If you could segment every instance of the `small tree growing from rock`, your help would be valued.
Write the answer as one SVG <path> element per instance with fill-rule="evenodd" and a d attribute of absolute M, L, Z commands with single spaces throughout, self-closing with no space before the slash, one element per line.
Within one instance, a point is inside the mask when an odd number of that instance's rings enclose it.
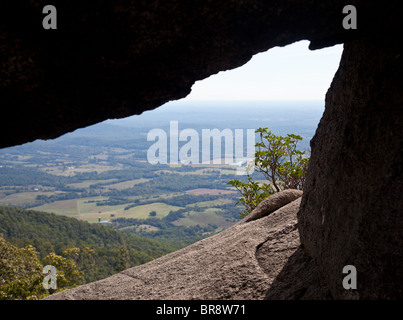
<path fill-rule="evenodd" d="M 302 136 L 291 134 L 284 136 L 277 136 L 266 128 L 258 128 L 255 132 L 259 134 L 260 140 L 255 146 L 258 149 L 255 151 L 254 164 L 255 170 L 263 174 L 269 183 L 261 183 L 254 182 L 249 174 L 247 176 L 247 182 L 243 182 L 237 179 L 232 180 L 227 183 L 234 187 L 241 193 L 241 197 L 237 204 L 242 203 L 245 207 L 244 211 L 240 213 L 240 216 L 244 216 L 250 213 L 262 200 L 271 195 L 282 190 L 289 189 L 295 189 L 302 190 L 304 183 L 310 158 L 305 155 L 306 151 L 301 151 L 297 149 L 298 142 L 302 140 Z"/>

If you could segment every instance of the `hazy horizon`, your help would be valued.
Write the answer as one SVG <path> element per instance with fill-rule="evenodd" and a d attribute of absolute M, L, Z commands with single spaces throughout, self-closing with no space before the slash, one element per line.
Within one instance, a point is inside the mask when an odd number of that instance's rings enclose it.
<path fill-rule="evenodd" d="M 71 143 L 79 145 L 81 139 L 90 139 L 97 144 L 109 141 L 137 141 L 141 144 L 147 143 L 147 132 L 156 128 L 161 128 L 169 134 L 170 121 L 178 121 L 179 130 L 188 129 L 194 129 L 199 132 L 203 129 L 256 129 L 260 127 L 267 127 L 274 133 L 278 135 L 285 135 L 289 133 L 301 135 L 304 139 L 300 145 L 305 149 L 309 148 L 309 141 L 313 136 L 324 110 L 324 101 L 317 100 L 307 101 L 291 101 L 287 100 L 271 101 L 193 101 L 180 100 L 169 102 L 155 109 L 144 112 L 140 115 L 135 115 L 119 119 L 109 119 L 102 122 L 72 131 L 54 139 L 46 140 L 37 140 L 21 145 L 3 149 L 1 153 L 12 151 L 22 150 L 26 147 L 33 148 L 46 148 L 54 143 L 67 145 Z"/>

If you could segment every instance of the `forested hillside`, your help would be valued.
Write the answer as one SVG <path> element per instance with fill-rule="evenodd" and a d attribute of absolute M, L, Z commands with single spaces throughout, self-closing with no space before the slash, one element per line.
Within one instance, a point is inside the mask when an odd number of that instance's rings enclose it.
<path fill-rule="evenodd" d="M 125 268 L 141 264 L 161 256 L 174 250 L 171 245 L 150 239 L 143 239 L 137 236 L 117 231 L 110 227 L 102 225 L 94 224 L 63 216 L 58 216 L 54 214 L 9 207 L 0 207 L 0 232 L 6 240 L 21 248 L 30 244 L 36 248 L 42 258 L 51 252 L 61 254 L 63 250 L 74 247 L 81 248 L 88 247 L 95 250 L 95 264 L 89 269 L 84 271 L 84 279 L 89 282 L 104 278 Z"/>

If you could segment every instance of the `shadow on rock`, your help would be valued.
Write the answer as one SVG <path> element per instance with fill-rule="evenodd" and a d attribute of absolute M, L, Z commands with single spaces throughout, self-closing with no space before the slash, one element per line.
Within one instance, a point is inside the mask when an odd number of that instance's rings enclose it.
<path fill-rule="evenodd" d="M 290 257 L 279 274 L 278 274 L 266 294 L 265 299 L 270 300 L 331 300 L 332 298 L 331 294 L 323 277 L 320 272 L 318 267 L 314 260 L 305 253 L 301 246 L 290 256 Z"/>

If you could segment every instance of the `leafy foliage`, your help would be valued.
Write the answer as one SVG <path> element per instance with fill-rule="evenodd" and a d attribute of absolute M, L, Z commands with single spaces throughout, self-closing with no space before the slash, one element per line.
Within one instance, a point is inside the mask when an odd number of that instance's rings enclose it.
<path fill-rule="evenodd" d="M 253 181 L 251 176 L 248 176 L 247 179 L 248 182 L 243 182 L 239 180 L 235 179 L 228 182 L 231 185 L 237 189 L 243 196 L 235 203 L 237 204 L 241 203 L 244 207 L 244 211 L 238 214 L 242 217 L 245 216 L 251 212 L 261 201 L 273 193 L 274 191 L 270 184 L 265 184 L 261 185 L 258 183 Z"/>
<path fill-rule="evenodd" d="M 254 169 L 264 175 L 269 183 L 260 184 L 254 181 L 250 175 L 247 176 L 247 182 L 243 182 L 237 179 L 232 180 L 227 183 L 234 187 L 241 193 L 241 197 L 237 203 L 243 204 L 245 209 L 239 216 L 244 216 L 248 214 L 265 198 L 275 193 L 285 189 L 297 189 L 302 190 L 304 184 L 309 162 L 309 158 L 305 156 L 305 152 L 298 150 L 297 147 L 298 142 L 302 140 L 302 136 L 291 134 L 287 134 L 287 136 L 277 136 L 266 128 L 259 128 L 255 131 L 260 135 L 260 142 L 256 143 L 256 148 L 254 162 Z"/>
<path fill-rule="evenodd" d="M 169 244 L 164 243 L 151 239 L 143 239 L 135 235 L 122 232 L 115 230 L 111 227 L 90 223 L 63 216 L 58 216 L 53 214 L 9 207 L 0 207 L 0 232 L 6 240 L 21 248 L 30 245 L 36 248 L 39 255 L 38 259 L 43 259 L 51 252 L 61 256 L 65 253 L 78 264 L 80 270 L 84 271 L 84 282 L 89 282 L 105 278 L 121 270 L 120 249 L 125 246 L 129 254 L 127 262 L 129 267 L 141 264 L 173 251 L 175 248 Z M 79 248 L 81 251 L 65 251 L 70 248 Z"/>
<path fill-rule="evenodd" d="M 284 137 L 275 135 L 266 128 L 260 128 L 255 131 L 260 135 L 260 141 L 255 145 L 258 149 L 255 153 L 255 158 L 254 162 L 256 170 L 261 173 L 270 181 L 276 192 L 286 189 L 302 189 L 304 183 L 309 161 L 309 158 L 304 157 L 305 152 L 297 150 L 297 143 L 303 139 L 300 135 L 288 134 Z"/>
<path fill-rule="evenodd" d="M 20 249 L 10 243 L 0 236 L 0 300 L 25 300 L 40 299 L 52 293 L 57 292 L 74 287 L 84 282 L 83 271 L 79 269 L 78 260 L 87 258 L 91 259 L 94 250 L 86 248 L 82 250 L 75 248 L 66 249 L 61 256 L 51 252 L 43 259 L 43 265 L 39 258 L 39 254 L 33 246 L 29 245 Z M 43 274 L 44 265 L 50 265 L 56 267 L 56 289 L 45 289 L 43 284 L 46 274 Z"/>

